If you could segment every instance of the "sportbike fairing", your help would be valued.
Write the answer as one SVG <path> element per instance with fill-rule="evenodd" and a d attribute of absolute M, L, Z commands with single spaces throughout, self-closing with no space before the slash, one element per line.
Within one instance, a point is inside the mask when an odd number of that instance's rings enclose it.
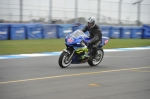
<path fill-rule="evenodd" d="M 85 40 L 83 41 L 88 42 L 90 39 L 87 34 L 86 34 L 80 30 L 77 30 L 75 31 L 71 34 L 68 35 L 65 40 L 66 41 L 66 45 L 73 46 L 77 46 L 81 47 L 82 43 L 81 45 L 82 42 L 80 41 Z M 107 43 L 109 39 L 108 37 L 102 37 L 102 43 L 100 44 L 100 48 L 101 47 Z"/>
<path fill-rule="evenodd" d="M 71 34 L 68 35 L 65 40 L 67 45 L 72 46 L 70 45 L 76 46 L 74 45 L 79 46 L 80 46 L 81 41 L 83 40 L 86 41 L 91 39 L 85 34 L 85 33 L 80 30 L 77 30 L 75 31 Z"/>

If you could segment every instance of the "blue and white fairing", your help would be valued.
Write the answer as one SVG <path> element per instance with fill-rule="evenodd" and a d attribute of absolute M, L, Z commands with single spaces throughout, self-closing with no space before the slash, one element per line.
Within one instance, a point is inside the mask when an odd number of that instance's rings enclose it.
<path fill-rule="evenodd" d="M 70 33 L 68 36 L 67 35 L 65 41 L 66 45 L 71 46 L 81 46 L 81 43 L 83 40 L 87 42 L 87 41 L 91 39 L 85 34 L 85 33 L 80 30 L 78 30 L 74 31 L 71 35 Z"/>
<path fill-rule="evenodd" d="M 84 42 L 88 42 L 90 39 L 87 34 L 86 34 L 80 30 L 77 30 L 75 31 L 67 36 L 66 35 L 65 42 L 67 46 L 77 46 L 79 47 L 82 46 L 81 42 L 84 41 Z M 100 48 L 101 47 L 107 43 L 109 39 L 108 37 L 102 37 L 102 43 L 100 44 Z"/>

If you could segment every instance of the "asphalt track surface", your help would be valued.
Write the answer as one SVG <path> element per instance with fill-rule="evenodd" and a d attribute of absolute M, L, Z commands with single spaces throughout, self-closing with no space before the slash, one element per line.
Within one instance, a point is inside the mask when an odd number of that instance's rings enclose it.
<path fill-rule="evenodd" d="M 150 50 L 140 50 L 138 51 L 130 51 L 110 52 L 106 52 L 103 61 L 98 66 L 90 67 L 87 63 L 83 64 L 72 64 L 67 68 L 63 69 L 59 67 L 58 62 L 58 56 L 48 56 L 31 58 L 13 59 L 4 59 L 0 60 L 0 99 L 150 99 Z"/>

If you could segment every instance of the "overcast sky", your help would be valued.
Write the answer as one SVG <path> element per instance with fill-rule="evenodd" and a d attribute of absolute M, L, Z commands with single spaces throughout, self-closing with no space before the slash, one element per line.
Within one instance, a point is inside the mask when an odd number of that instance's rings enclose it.
<path fill-rule="evenodd" d="M 49 0 L 23 0 L 23 16 L 24 14 L 23 20 L 30 20 L 34 18 L 38 19 L 39 17 L 44 18 L 47 20 L 48 20 L 49 12 Z M 53 4 L 52 2 L 52 18 L 55 19 L 65 19 L 67 20 L 75 17 L 75 0 L 52 0 Z M 0 0 L 0 19 L 11 20 L 19 20 L 19 0 Z M 86 18 L 90 16 L 94 16 L 97 17 L 97 0 L 78 0 L 78 17 L 84 17 Z M 104 16 L 118 19 L 118 2 L 121 0 L 101 0 L 101 8 L 100 6 L 101 12 L 100 11 L 101 17 L 102 20 Z M 133 2 L 140 1 L 138 0 L 123 0 L 122 3 L 122 15 L 121 20 L 137 21 L 137 3 L 136 5 L 132 5 Z M 145 23 L 150 23 L 150 0 L 143 0 L 141 7 L 141 21 Z M 6 15 L 10 15 L 11 16 L 6 16 Z"/>

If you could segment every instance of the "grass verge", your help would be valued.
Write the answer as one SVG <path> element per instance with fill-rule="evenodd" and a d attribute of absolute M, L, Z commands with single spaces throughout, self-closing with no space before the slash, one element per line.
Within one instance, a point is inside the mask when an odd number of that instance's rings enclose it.
<path fill-rule="evenodd" d="M 0 55 L 13 54 L 19 54 L 32 53 L 49 52 L 58 51 L 62 51 L 65 47 L 65 43 L 64 39 L 37 39 L 35 40 L 4 40 L 0 41 Z M 117 48 L 135 47 L 148 46 L 150 46 L 150 39 L 110 39 L 108 43 L 103 47 L 104 49 Z"/>

